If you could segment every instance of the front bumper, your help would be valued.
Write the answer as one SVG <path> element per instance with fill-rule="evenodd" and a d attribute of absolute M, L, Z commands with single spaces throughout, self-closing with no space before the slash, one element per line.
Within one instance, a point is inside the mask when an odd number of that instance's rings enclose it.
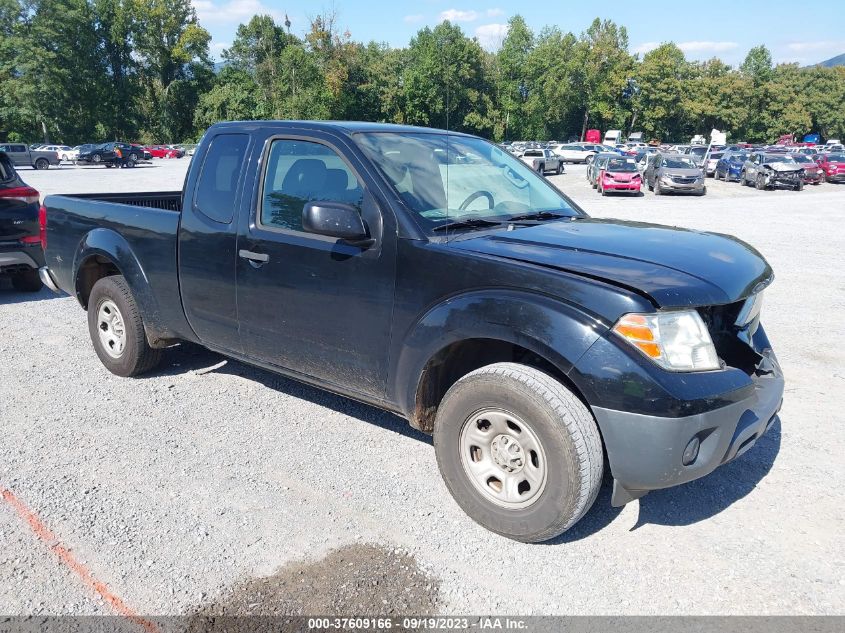
<path fill-rule="evenodd" d="M 826 179 L 829 182 L 837 183 L 841 182 L 845 182 L 845 171 L 839 171 L 831 174 L 829 173 L 827 174 Z"/>
<path fill-rule="evenodd" d="M 716 409 L 681 418 L 668 418 L 593 407 L 605 444 L 614 478 L 613 505 L 620 506 L 651 491 L 675 486 L 704 476 L 750 449 L 777 420 L 784 391 L 784 378 L 773 354 L 769 353 L 765 357 L 752 381 L 755 388 L 746 398 Z M 694 437 L 699 441 L 698 455 L 685 465 L 685 451 Z"/>
<path fill-rule="evenodd" d="M 602 181 L 602 188 L 608 191 L 625 191 L 638 192 L 641 188 L 641 182 L 639 181 L 624 182 L 614 181 Z"/>
<path fill-rule="evenodd" d="M 703 181 L 691 183 L 679 183 L 674 181 L 660 180 L 660 189 L 665 192 L 682 193 L 702 193 L 705 189 L 705 184 Z"/>

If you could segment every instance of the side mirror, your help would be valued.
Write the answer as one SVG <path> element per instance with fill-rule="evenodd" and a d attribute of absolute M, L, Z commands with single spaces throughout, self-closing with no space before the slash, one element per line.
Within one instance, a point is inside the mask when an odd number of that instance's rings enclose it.
<path fill-rule="evenodd" d="M 353 245 L 365 247 L 371 245 L 374 241 L 369 235 L 364 222 L 359 212 L 354 206 L 345 203 L 329 201 L 315 201 L 306 203 L 303 209 L 302 220 L 303 229 L 307 232 L 337 238 Z"/>

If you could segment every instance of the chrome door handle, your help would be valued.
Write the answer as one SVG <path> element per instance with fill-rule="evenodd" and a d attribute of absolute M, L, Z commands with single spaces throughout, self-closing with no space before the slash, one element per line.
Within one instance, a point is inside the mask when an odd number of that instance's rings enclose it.
<path fill-rule="evenodd" d="M 269 255 L 264 253 L 258 253 L 250 251 L 243 249 L 239 250 L 239 257 L 248 260 L 251 264 L 256 265 L 261 265 L 267 263 L 269 260 Z"/>

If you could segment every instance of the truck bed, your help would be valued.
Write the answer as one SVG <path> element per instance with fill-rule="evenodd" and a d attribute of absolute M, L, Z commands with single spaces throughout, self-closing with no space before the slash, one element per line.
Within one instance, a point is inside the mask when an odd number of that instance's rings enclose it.
<path fill-rule="evenodd" d="M 50 195 L 43 201 L 47 211 L 47 239 L 50 256 L 47 262 L 59 288 L 84 302 L 86 294 L 79 289 L 84 285 L 84 274 L 78 277 L 77 272 L 86 262 L 80 259 L 81 252 L 94 253 L 95 261 L 86 260 L 88 264 L 120 263 L 120 270 L 144 310 L 148 331 L 152 338 L 177 338 L 190 331 L 182 310 L 177 271 L 177 246 L 182 202 L 182 192 L 107 193 Z"/>

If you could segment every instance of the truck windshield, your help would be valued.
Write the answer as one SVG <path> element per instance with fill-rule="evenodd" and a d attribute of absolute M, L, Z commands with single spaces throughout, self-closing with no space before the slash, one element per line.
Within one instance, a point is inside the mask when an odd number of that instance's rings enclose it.
<path fill-rule="evenodd" d="M 440 226 L 470 219 L 483 219 L 506 223 L 509 219 L 537 215 L 552 212 L 558 217 L 571 217 L 583 215 L 573 204 L 524 163 L 498 147 L 481 139 L 456 135 L 421 133 L 408 134 L 376 132 L 355 135 L 359 145 L 382 171 L 405 205 L 417 218 L 424 229 L 433 232 Z M 481 228 L 493 226 L 489 223 L 464 223 L 462 228 Z"/>

